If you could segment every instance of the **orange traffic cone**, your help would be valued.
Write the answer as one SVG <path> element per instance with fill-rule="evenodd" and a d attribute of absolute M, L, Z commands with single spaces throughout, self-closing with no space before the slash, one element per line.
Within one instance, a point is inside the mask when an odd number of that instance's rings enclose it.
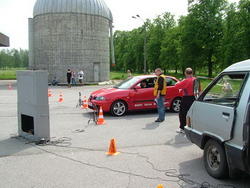
<path fill-rule="evenodd" d="M 11 90 L 12 88 L 11 84 L 9 84 L 8 89 Z"/>
<path fill-rule="evenodd" d="M 110 144 L 109 151 L 105 154 L 110 155 L 116 155 L 120 153 L 120 151 L 119 153 L 116 149 L 116 146 L 114 138 L 112 138 L 110 142 Z"/>
<path fill-rule="evenodd" d="M 58 102 L 62 102 L 63 101 L 62 92 L 60 92 L 60 96 Z"/>
<path fill-rule="evenodd" d="M 52 93 L 50 89 L 48 89 L 48 97 L 52 97 Z"/>
<path fill-rule="evenodd" d="M 87 109 L 88 108 L 87 99 L 86 101 L 86 96 L 84 96 L 84 102 L 82 106 L 82 109 Z"/>
<path fill-rule="evenodd" d="M 159 188 L 164 188 L 162 184 L 160 184 L 156 187 Z"/>
<path fill-rule="evenodd" d="M 104 120 L 102 108 L 102 106 L 100 106 L 100 108 L 98 120 L 96 124 L 98 125 L 105 124 L 106 124 Z"/>

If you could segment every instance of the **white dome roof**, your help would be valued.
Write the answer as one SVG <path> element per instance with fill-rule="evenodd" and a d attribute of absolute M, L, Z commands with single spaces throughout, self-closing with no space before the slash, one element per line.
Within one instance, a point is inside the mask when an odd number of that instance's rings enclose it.
<path fill-rule="evenodd" d="M 79 13 L 92 15 L 96 15 L 104 17 L 112 21 L 113 20 L 111 11 L 109 9 L 104 1 L 105 0 L 37 0 L 34 6 L 33 13 L 33 17 L 34 17 L 41 14 L 56 13 L 68 13 L 70 12 L 75 13 Z"/>

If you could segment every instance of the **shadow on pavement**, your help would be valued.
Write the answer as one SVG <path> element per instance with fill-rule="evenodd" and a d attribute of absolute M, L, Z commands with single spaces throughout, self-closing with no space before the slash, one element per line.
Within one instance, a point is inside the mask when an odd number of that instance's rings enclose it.
<path fill-rule="evenodd" d="M 28 149 L 32 147 L 27 140 L 21 137 L 13 137 L 5 140 L 1 140 L 0 143 L 0 149 L 1 147 L 0 153 L 0 157 L 2 157 L 14 155 Z"/>

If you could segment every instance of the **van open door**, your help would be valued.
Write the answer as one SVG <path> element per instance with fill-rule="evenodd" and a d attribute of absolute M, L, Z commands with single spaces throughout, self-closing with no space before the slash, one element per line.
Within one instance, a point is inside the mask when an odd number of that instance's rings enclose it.
<path fill-rule="evenodd" d="M 216 135 L 222 142 L 226 141 L 231 140 L 233 136 L 233 132 L 235 117 L 235 111 L 237 107 L 237 104 L 239 100 L 242 85 L 245 77 L 245 73 L 225 73 L 216 78 L 213 83 L 206 88 L 201 95 L 193 105 L 192 110 L 192 116 L 196 118 L 191 119 L 193 128 L 202 133 L 207 134 L 211 136 Z"/>

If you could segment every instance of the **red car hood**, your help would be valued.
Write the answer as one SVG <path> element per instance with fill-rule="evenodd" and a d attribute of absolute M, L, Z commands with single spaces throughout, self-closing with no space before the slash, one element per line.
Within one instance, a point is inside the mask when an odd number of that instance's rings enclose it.
<path fill-rule="evenodd" d="M 110 93 L 115 93 L 113 92 L 119 89 L 115 88 L 105 88 L 97 90 L 90 94 L 93 96 L 98 96 L 96 95 L 101 96 L 99 95 L 103 96 Z"/>

